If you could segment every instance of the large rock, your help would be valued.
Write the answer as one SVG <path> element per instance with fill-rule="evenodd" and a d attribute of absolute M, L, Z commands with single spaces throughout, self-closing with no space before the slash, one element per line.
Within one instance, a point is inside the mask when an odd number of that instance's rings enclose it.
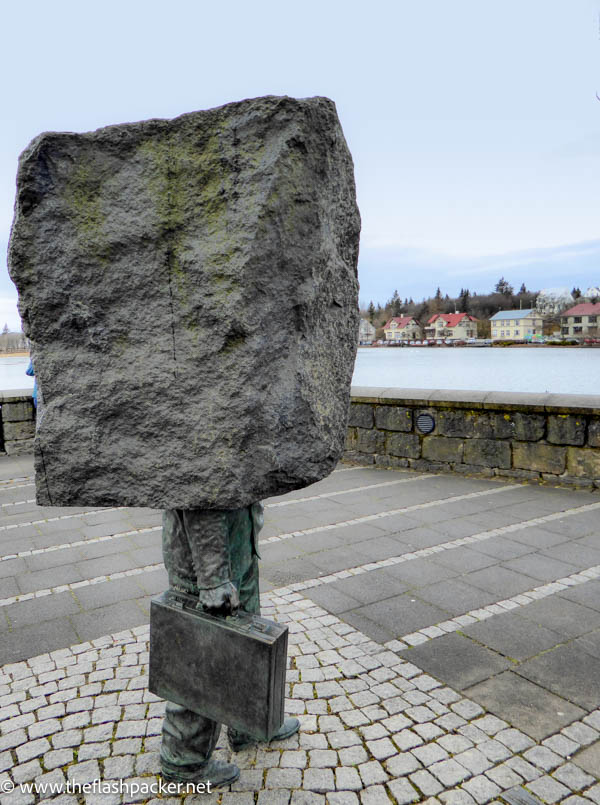
<path fill-rule="evenodd" d="M 35 138 L 20 158 L 16 210 L 10 246 L 10 271 L 20 293 L 20 309 L 26 333 L 32 340 L 34 364 L 44 401 L 36 436 L 36 484 L 39 503 L 55 505 L 145 505 L 163 508 L 233 508 L 307 485 L 327 475 L 342 455 L 358 326 L 356 266 L 360 223 L 356 205 L 352 161 L 332 102 L 325 98 L 264 97 L 164 120 L 112 126 L 87 134 L 47 133 Z"/>

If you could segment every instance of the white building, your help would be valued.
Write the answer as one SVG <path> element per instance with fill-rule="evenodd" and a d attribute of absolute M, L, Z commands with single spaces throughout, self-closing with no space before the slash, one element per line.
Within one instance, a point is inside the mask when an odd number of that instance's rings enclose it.
<path fill-rule="evenodd" d="M 376 328 L 366 319 L 362 318 L 360 319 L 358 340 L 359 345 L 362 344 L 371 344 L 375 340 Z"/>

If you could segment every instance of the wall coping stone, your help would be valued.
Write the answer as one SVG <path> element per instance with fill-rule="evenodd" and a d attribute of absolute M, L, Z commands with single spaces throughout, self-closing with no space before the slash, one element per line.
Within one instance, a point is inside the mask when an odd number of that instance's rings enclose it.
<path fill-rule="evenodd" d="M 483 408 L 525 408 L 531 410 L 559 412 L 566 410 L 580 409 L 591 413 L 600 414 L 600 395 L 582 395 L 547 393 L 513 392 L 472 390 L 430 389 L 391 387 L 351 386 L 351 398 L 353 402 L 401 404 L 401 403 L 423 405 L 425 408 L 427 403 L 442 403 L 447 402 L 458 407 Z M 0 403 L 11 401 L 26 401 L 32 398 L 32 389 L 23 389 L 0 390 Z"/>
<path fill-rule="evenodd" d="M 19 401 L 26 401 L 32 399 L 32 389 L 29 388 L 25 389 L 0 390 L 0 403 Z"/>
<path fill-rule="evenodd" d="M 351 386 L 351 399 L 353 403 L 371 403 L 401 405 L 420 405 L 425 408 L 432 404 L 438 407 L 450 407 L 480 409 L 521 410 L 532 412 L 571 413 L 579 411 L 594 414 L 600 414 L 600 395 L 582 395 L 547 393 L 515 392 L 468 390 L 424 389 L 389 387 Z"/>

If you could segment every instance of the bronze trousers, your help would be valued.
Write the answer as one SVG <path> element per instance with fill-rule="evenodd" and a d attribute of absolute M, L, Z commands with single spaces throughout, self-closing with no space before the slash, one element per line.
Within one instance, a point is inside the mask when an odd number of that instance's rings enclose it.
<path fill-rule="evenodd" d="M 240 600 L 240 608 L 250 613 L 260 613 L 257 539 L 262 523 L 262 505 L 258 503 L 249 507 L 235 510 L 168 510 L 163 513 L 163 556 L 171 587 L 197 595 L 201 587 L 214 586 L 222 581 L 224 572 L 237 588 Z M 214 721 L 175 703 L 167 702 L 162 734 L 161 759 L 163 770 L 183 780 L 193 779 L 210 757 L 217 743 L 221 725 Z"/>

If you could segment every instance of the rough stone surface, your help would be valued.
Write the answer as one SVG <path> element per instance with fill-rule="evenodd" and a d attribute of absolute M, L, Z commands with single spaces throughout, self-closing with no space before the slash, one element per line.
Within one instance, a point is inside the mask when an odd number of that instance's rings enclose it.
<path fill-rule="evenodd" d="M 32 438 L 34 435 L 34 424 L 32 420 L 30 421 L 8 422 L 4 422 L 4 439 L 7 441 L 19 440 Z"/>
<path fill-rule="evenodd" d="M 394 456 L 390 456 L 384 455 L 383 456 L 377 455 L 374 463 L 379 466 L 387 468 L 405 468 L 409 466 L 409 460 L 404 458 L 399 458 Z"/>
<path fill-rule="evenodd" d="M 593 397 L 583 408 L 574 404 L 574 398 L 560 395 L 490 394 L 484 404 L 486 410 L 470 407 L 481 405 L 481 400 L 471 400 L 469 391 L 462 400 L 456 393 L 437 391 L 435 400 L 424 390 L 381 388 L 353 389 L 351 410 L 359 406 L 362 428 L 349 427 L 345 459 L 352 463 L 385 467 L 408 467 L 419 472 L 454 473 L 487 477 L 497 476 L 539 482 L 545 481 L 572 488 L 600 488 L 600 462 L 594 448 L 600 446 L 600 422 Z M 420 412 L 431 414 L 437 424 L 431 435 L 418 434 L 415 422 Z M 369 406 L 372 410 L 375 430 L 385 434 L 385 453 L 381 454 L 381 438 L 369 434 Z M 398 425 L 394 425 L 394 415 L 386 411 L 412 414 L 412 429 L 397 416 Z M 551 410 L 543 413 L 545 397 L 549 398 Z M 400 423 L 405 427 L 404 432 L 398 432 Z M 425 408 L 421 403 L 426 400 L 429 405 Z"/>
<path fill-rule="evenodd" d="M 1 410 L 2 420 L 4 423 L 9 422 L 19 422 L 31 420 L 33 417 L 33 407 L 31 401 L 20 401 L 18 402 L 2 403 Z"/>
<path fill-rule="evenodd" d="M 33 140 L 20 158 L 16 210 L 10 246 L 10 273 L 18 288 L 25 332 L 33 343 L 33 360 L 44 401 L 36 436 L 37 493 L 40 504 L 83 506 L 146 505 L 161 508 L 235 508 L 310 484 L 329 474 L 342 454 L 358 326 L 356 269 L 359 231 L 352 163 L 332 101 L 324 98 L 296 99 L 269 96 L 164 120 L 112 126 L 88 134 L 46 133 Z"/>
<path fill-rule="evenodd" d="M 377 428 L 387 430 L 407 432 L 411 432 L 413 423 L 412 412 L 409 408 L 394 406 L 380 406 L 375 409 L 375 422 Z"/>
<path fill-rule="evenodd" d="M 364 404 L 351 405 L 348 420 L 348 427 L 355 426 L 363 428 L 373 428 L 374 416 L 372 405 Z"/>
<path fill-rule="evenodd" d="M 589 448 L 568 447 L 567 450 L 567 470 L 570 475 L 575 476 L 583 476 L 589 478 L 600 478 L 600 455 L 597 449 Z"/>
<path fill-rule="evenodd" d="M 594 419 L 589 422 L 588 429 L 588 444 L 592 447 L 600 447 L 600 420 Z"/>
<path fill-rule="evenodd" d="M 34 448 L 34 441 L 33 437 L 28 439 L 24 439 L 4 442 L 4 448 L 7 454 L 13 456 L 32 452 Z"/>
<path fill-rule="evenodd" d="M 507 439 L 512 437 L 514 433 L 514 426 L 508 414 L 504 415 L 492 413 L 484 413 L 461 410 L 442 410 L 437 413 L 437 421 L 436 430 L 439 435 L 462 438 L 501 439 Z"/>
<path fill-rule="evenodd" d="M 435 461 L 458 462 L 462 461 L 463 449 L 463 440 L 451 437 L 445 438 L 431 436 L 423 438 L 423 443 L 422 450 L 423 458 Z"/>
<path fill-rule="evenodd" d="M 585 421 L 583 417 L 578 417 L 571 415 L 552 415 L 548 417 L 548 427 L 547 440 L 549 443 L 558 444 L 583 445 L 585 441 Z"/>
<path fill-rule="evenodd" d="M 476 439 L 465 442 L 464 459 L 465 463 L 490 467 L 496 467 L 507 469 L 511 467 L 511 455 L 510 444 L 505 442 L 498 442 L 491 439 Z"/>
<path fill-rule="evenodd" d="M 518 469 L 533 470 L 559 474 L 564 472 L 566 464 L 566 448 L 557 446 L 533 443 L 513 443 L 513 466 Z"/>
<path fill-rule="evenodd" d="M 545 417 L 539 414 L 512 412 L 510 417 L 514 427 L 514 438 L 519 441 L 538 441 L 543 438 L 545 430 Z"/>
<path fill-rule="evenodd" d="M 475 415 L 467 413 L 461 410 L 457 411 L 449 410 L 440 410 L 435 414 L 436 424 L 436 433 L 441 436 L 460 438 L 472 438 L 474 434 L 473 422 Z"/>
<path fill-rule="evenodd" d="M 357 427 L 356 432 L 357 435 L 356 448 L 359 452 L 374 453 L 378 453 L 383 452 L 385 440 L 385 433 L 373 429 L 369 430 Z"/>
<path fill-rule="evenodd" d="M 394 456 L 413 458 L 418 458 L 420 453 L 420 441 L 418 436 L 413 434 L 394 433 L 390 433 L 387 439 L 387 453 Z"/>

